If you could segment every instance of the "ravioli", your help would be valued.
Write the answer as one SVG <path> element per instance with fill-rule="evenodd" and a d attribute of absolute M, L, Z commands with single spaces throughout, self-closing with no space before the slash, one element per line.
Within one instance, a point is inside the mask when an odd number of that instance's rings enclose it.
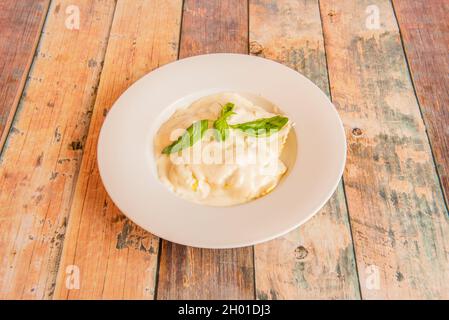
<path fill-rule="evenodd" d="M 180 197 L 196 203 L 214 206 L 229 206 L 247 202 L 267 194 L 277 186 L 281 178 L 288 169 L 281 159 L 281 154 L 292 125 L 289 120 L 277 131 L 269 135 L 254 135 L 246 131 L 237 129 L 242 123 L 246 123 L 261 119 L 273 118 L 280 115 L 268 111 L 236 93 L 221 93 L 212 95 L 199 99 L 186 108 L 177 110 L 159 129 L 154 139 L 154 149 L 157 165 L 158 175 L 163 184 Z M 194 123 L 208 118 L 211 127 L 198 141 L 180 151 L 164 155 L 163 150 L 181 136 L 186 129 Z M 232 114 L 227 119 L 229 127 L 225 140 L 219 139 L 212 125 L 226 104 L 233 104 Z"/>

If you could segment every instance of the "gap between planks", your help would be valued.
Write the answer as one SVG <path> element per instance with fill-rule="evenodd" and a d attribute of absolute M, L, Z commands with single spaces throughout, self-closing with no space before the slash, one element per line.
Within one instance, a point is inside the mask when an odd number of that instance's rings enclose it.
<path fill-rule="evenodd" d="M 154 298 L 155 280 L 159 239 L 138 227 L 126 218 L 114 205 L 106 193 L 100 179 L 96 162 L 96 147 L 99 131 L 108 110 L 123 91 L 142 76 L 159 66 L 175 60 L 177 56 L 182 2 L 178 0 L 164 1 L 137 0 L 131 3 L 122 0 L 117 2 L 113 23 L 106 53 L 105 60 L 79 176 L 71 209 L 71 214 L 58 276 L 55 299 L 83 299 L 87 298 L 108 299 L 117 298 L 150 299 Z M 82 274 L 80 290 L 68 290 L 64 285 L 66 277 L 65 267 L 76 264 Z"/>
<path fill-rule="evenodd" d="M 447 214 L 424 125 L 408 71 L 396 21 L 391 3 L 385 0 L 369 1 L 340 1 L 320 0 L 332 96 L 347 129 L 348 155 L 344 178 L 363 297 L 367 299 L 403 299 L 407 298 L 434 299 L 447 297 L 449 279 L 447 249 L 449 226 Z M 367 27 L 367 17 L 374 12 L 380 13 L 380 23 L 378 27 Z"/>
<path fill-rule="evenodd" d="M 216 250 L 192 248 L 162 240 L 161 253 L 159 263 L 158 291 L 157 295 L 158 299 L 254 299 L 254 277 L 253 248 L 249 247 L 237 249 Z M 184 2 L 179 54 L 179 58 L 206 53 L 223 52 L 248 53 L 248 4 L 244 1 L 231 0 L 225 1 L 186 0 Z"/>
<path fill-rule="evenodd" d="M 38 46 L 42 33 L 41 34 L 48 12 L 50 0 L 37 1 L 30 5 L 12 0 L 4 0 L 0 9 L 4 12 L 10 10 L 15 10 L 11 14 L 7 15 L 8 19 L 13 19 L 5 21 L 6 26 L 2 27 L 2 32 L 5 36 L 0 44 L 0 50 L 6 71 L 2 70 L 6 81 L 1 83 L 0 102 L 0 164 L 1 162 L 1 155 L 8 136 L 24 90 L 33 63 L 35 52 L 38 51 Z M 19 26 L 23 28 L 20 33 L 12 27 L 18 27 L 13 23 L 19 23 L 23 13 L 28 13 L 26 22 Z M 11 60 L 6 60 L 14 49 L 16 50 Z M 13 39 L 6 38 L 14 30 Z M 38 16 L 33 18 L 27 18 L 35 13 Z M 12 89 L 13 97 L 9 96 L 10 89 Z M 24 6 L 18 10 L 17 6 Z M 9 43 L 2 42 L 7 39 Z M 17 5 L 12 9 L 13 4 Z"/>
<path fill-rule="evenodd" d="M 385 292 L 386 295 L 388 292 Z M 326 23 L 328 23 L 327 21 Z M 324 14 L 325 14 L 325 13 L 324 12 Z"/>
<path fill-rule="evenodd" d="M 402 44 L 407 62 L 408 71 L 411 76 L 414 91 L 417 98 L 423 120 L 426 126 L 426 132 L 431 148 L 433 160 L 438 176 L 440 185 L 445 197 L 446 209 L 449 213 L 449 132 L 445 127 L 449 121 L 449 112 L 443 107 L 449 103 L 449 81 L 448 77 L 449 61 L 447 54 L 449 50 L 449 23 L 447 19 L 449 12 L 449 6 L 444 1 L 438 0 L 431 2 L 424 0 L 417 0 L 412 3 L 401 0 L 392 0 L 393 8 L 399 28 Z"/>

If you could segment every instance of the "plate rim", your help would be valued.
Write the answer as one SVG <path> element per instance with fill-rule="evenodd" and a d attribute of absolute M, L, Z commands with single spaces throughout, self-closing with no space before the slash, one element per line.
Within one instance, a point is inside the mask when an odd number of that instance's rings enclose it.
<path fill-rule="evenodd" d="M 337 189 L 342 179 L 344 173 L 347 157 L 347 140 L 345 128 L 342 120 L 337 110 L 330 97 L 310 79 L 301 73 L 277 61 L 257 56 L 247 54 L 229 53 L 211 53 L 207 54 L 197 55 L 175 60 L 150 71 L 143 75 L 124 90 L 118 97 L 111 106 L 102 124 L 98 137 L 96 149 L 97 154 L 96 161 L 101 181 L 109 197 L 124 216 L 141 228 L 161 239 L 179 244 L 198 248 L 215 249 L 222 249 L 239 248 L 251 246 L 269 241 L 282 236 L 288 233 L 306 223 L 321 209 L 326 205 Z M 295 74 L 308 82 L 318 90 L 328 101 L 332 106 L 332 112 L 337 120 L 338 126 L 342 135 L 343 148 L 342 153 L 343 157 L 338 169 L 338 177 L 323 199 L 320 204 L 316 205 L 305 218 L 301 218 L 298 222 L 283 230 L 265 237 L 252 240 L 253 241 L 236 241 L 241 242 L 227 245 L 197 245 L 190 243 L 185 243 L 166 235 L 162 235 L 152 230 L 135 219 L 124 210 L 119 203 L 115 201 L 111 194 L 109 187 L 105 182 L 100 157 L 101 142 L 103 138 L 105 125 L 110 115 L 110 111 L 116 106 L 118 101 L 126 94 L 128 90 L 154 72 L 159 72 L 168 67 L 185 61 L 199 59 L 211 56 L 219 57 L 222 56 L 235 56 L 262 60 L 269 63 L 275 64 Z M 164 112 L 169 107 L 167 106 L 160 111 L 160 113 Z"/>

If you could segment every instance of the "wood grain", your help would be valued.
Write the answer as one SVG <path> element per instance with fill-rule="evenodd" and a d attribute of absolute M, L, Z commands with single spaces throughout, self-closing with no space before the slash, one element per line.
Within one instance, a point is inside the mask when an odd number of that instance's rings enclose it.
<path fill-rule="evenodd" d="M 248 4 L 246 0 L 216 0 L 212 1 L 202 0 L 185 0 L 184 4 L 179 57 L 182 58 L 201 54 L 225 52 L 232 53 L 248 53 Z"/>
<path fill-rule="evenodd" d="M 0 298 L 50 299 L 53 294 L 57 270 L 69 208 L 73 193 L 74 182 L 78 172 L 84 141 L 88 126 L 114 8 L 114 1 L 72 1 L 54 1 L 51 5 L 39 48 L 17 112 L 16 118 L 0 159 L 0 204 L 0 254 L 2 258 L 0 270 Z M 70 30 L 65 27 L 66 9 L 70 5 L 77 5 L 82 15 L 80 30 Z"/>
<path fill-rule="evenodd" d="M 393 3 L 403 40 L 405 50 L 418 99 L 428 132 L 437 168 L 445 194 L 446 204 L 449 204 L 449 132 L 448 128 L 449 118 L 449 2 L 444 0 L 435 0 L 431 1 L 419 0 L 412 1 L 396 0 Z"/>
<path fill-rule="evenodd" d="M 257 299 L 356 299 L 360 297 L 357 273 L 348 217 L 342 185 L 341 184 L 326 206 L 313 218 L 304 225 L 284 236 L 269 242 L 255 246 L 255 270 Z M 316 83 L 321 89 L 329 95 L 327 70 L 318 0 L 299 1 L 293 0 L 280 1 L 268 0 L 250 0 L 250 47 L 253 54 L 278 61 L 300 72 Z"/>
<path fill-rule="evenodd" d="M 348 157 L 344 176 L 345 186 L 363 299 L 381 298 L 396 299 L 419 298 L 437 299 L 449 297 L 449 222 L 423 122 L 407 68 L 398 28 L 391 3 L 386 0 L 331 0 L 320 1 L 332 97 L 344 121 L 348 142 Z M 375 12 L 379 13 L 380 22 L 378 29 L 373 21 Z"/>
<path fill-rule="evenodd" d="M 84 154 L 74 196 L 58 277 L 55 298 L 60 299 L 120 299 L 152 299 L 154 294 L 159 239 L 144 231 L 125 218 L 109 198 L 100 179 L 96 159 L 96 148 L 100 128 L 109 109 L 121 93 L 135 81 L 153 69 L 177 58 L 182 2 L 178 0 L 165 1 L 161 0 L 139 0 L 131 1 L 121 0 L 117 3 L 102 73 L 87 140 L 84 149 Z M 66 286 L 66 281 L 71 274 L 67 272 L 71 265 L 78 267 L 80 278 L 79 289 Z"/>
<path fill-rule="evenodd" d="M 167 241 L 162 241 L 157 299 L 254 299 L 253 258 L 253 247 L 228 250 L 210 250 L 193 248 L 171 243 Z M 219 0 L 215 1 L 197 0 L 186 0 L 184 4 L 180 49 L 179 55 L 181 58 L 204 53 L 224 52 L 243 53 L 248 53 L 248 19 L 247 2 L 238 0 Z"/>
<path fill-rule="evenodd" d="M 41 32 L 48 8 L 50 0 L 25 0 L 21 1 L 9 0 L 4 0 L 0 2 L 0 77 L 0 150 L 1 150 L 7 135 L 21 95 Z"/>

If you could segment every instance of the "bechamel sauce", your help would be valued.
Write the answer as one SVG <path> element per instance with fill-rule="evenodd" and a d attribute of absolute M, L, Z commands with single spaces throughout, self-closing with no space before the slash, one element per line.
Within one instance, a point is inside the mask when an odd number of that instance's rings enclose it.
<path fill-rule="evenodd" d="M 201 204 L 216 206 L 228 206 L 247 202 L 266 194 L 276 187 L 287 168 L 279 158 L 291 127 L 290 121 L 278 132 L 268 137 L 252 137 L 237 129 L 230 129 L 228 138 L 223 143 L 215 140 L 212 131 L 208 131 L 199 142 L 179 153 L 167 155 L 161 153 L 162 149 L 171 143 L 182 134 L 184 129 L 190 126 L 195 121 L 205 119 L 216 120 L 223 105 L 229 102 L 235 103 L 234 114 L 228 119 L 228 123 L 233 124 L 251 121 L 261 118 L 266 118 L 278 115 L 269 112 L 236 93 L 219 93 L 199 99 L 186 108 L 177 110 L 160 128 L 155 137 L 154 148 L 159 178 L 168 188 L 183 198 Z"/>

